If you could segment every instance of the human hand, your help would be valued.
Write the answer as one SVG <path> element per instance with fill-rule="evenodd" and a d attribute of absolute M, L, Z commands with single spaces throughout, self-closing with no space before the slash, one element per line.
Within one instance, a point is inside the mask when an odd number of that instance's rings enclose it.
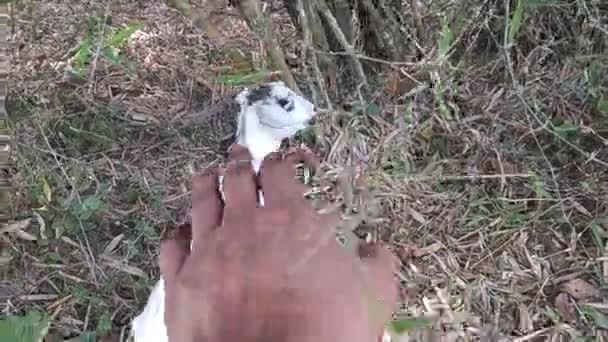
<path fill-rule="evenodd" d="M 393 255 L 376 243 L 360 245 L 359 255 L 351 255 L 335 241 L 333 230 L 341 220 L 337 213 L 318 214 L 302 195 L 308 188 L 295 179 L 295 164 L 312 160 L 302 152 L 265 159 L 258 177 L 253 170 L 247 150 L 237 145 L 233 147 L 223 183 L 224 202 L 218 191 L 218 168 L 213 168 L 193 179 L 191 225 L 178 228 L 177 237 L 161 242 L 160 270 L 165 281 L 165 322 L 170 341 L 279 341 L 284 342 L 377 341 L 381 338 L 384 325 L 389 319 L 397 294 L 397 288 L 392 276 L 394 261 Z M 257 183 L 263 191 L 265 207 L 257 207 Z M 190 250 L 190 234 L 193 244 Z"/>

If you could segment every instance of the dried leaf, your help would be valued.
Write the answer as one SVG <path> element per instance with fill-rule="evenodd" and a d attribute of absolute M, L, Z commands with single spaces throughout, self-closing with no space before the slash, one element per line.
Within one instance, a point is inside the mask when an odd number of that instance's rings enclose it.
<path fill-rule="evenodd" d="M 124 238 L 124 234 L 119 234 L 119 235 L 113 238 L 104 249 L 103 255 L 109 256 L 114 250 L 122 240 Z"/>
<path fill-rule="evenodd" d="M 130 113 L 130 118 L 135 121 L 140 122 L 151 123 L 155 124 L 159 124 L 160 123 L 157 119 L 150 115 L 147 115 L 139 113 Z"/>
<path fill-rule="evenodd" d="M 16 236 L 21 239 L 29 241 L 36 241 L 37 239 L 37 237 L 31 234 L 21 230 L 17 230 L 15 231 L 14 232 L 15 236 Z"/>
<path fill-rule="evenodd" d="M 407 208 L 409 214 L 418 222 L 421 224 L 426 224 L 427 222 L 427 221 L 423 215 L 417 211 L 410 207 Z"/>
<path fill-rule="evenodd" d="M 137 267 L 133 266 L 114 260 L 109 259 L 109 261 L 104 264 L 106 264 L 111 267 L 122 271 L 130 274 L 136 276 L 143 278 L 148 278 L 148 275 L 144 271 Z"/>
<path fill-rule="evenodd" d="M 46 224 L 43 218 L 39 213 L 35 212 L 33 212 L 33 214 L 37 221 L 39 225 L 39 231 L 41 239 L 46 240 L 48 240 L 48 238 L 45 232 L 46 228 Z"/>
<path fill-rule="evenodd" d="M 523 305 L 524 304 L 519 304 L 519 325 L 520 329 L 523 333 L 527 333 L 533 331 L 534 329 L 534 325 L 532 320 L 528 309 L 527 306 Z"/>
<path fill-rule="evenodd" d="M 593 215 L 585 208 L 579 203 L 575 201 L 573 201 L 571 202 L 574 208 L 582 214 L 588 217 L 593 217 Z"/>
<path fill-rule="evenodd" d="M 25 229 L 29 227 L 31 223 L 31 218 L 27 218 L 27 219 L 22 220 L 8 224 L 3 225 L 0 229 L 0 234 L 3 233 L 7 233 L 14 232 L 16 231 Z"/>
<path fill-rule="evenodd" d="M 564 292 L 555 297 L 554 305 L 557 310 L 564 319 L 569 322 L 572 322 L 576 320 L 576 309 L 572 300 L 568 294 Z"/>
<path fill-rule="evenodd" d="M 430 245 L 422 248 L 420 248 L 414 249 L 413 254 L 414 257 L 421 257 L 430 254 L 435 253 L 441 249 L 442 245 L 439 243 L 434 243 Z"/>
<path fill-rule="evenodd" d="M 600 296 L 600 292 L 595 286 L 582 279 L 579 278 L 568 281 L 562 285 L 562 291 L 567 293 L 574 298 L 578 300 L 582 300 L 590 298 L 595 298 Z"/>

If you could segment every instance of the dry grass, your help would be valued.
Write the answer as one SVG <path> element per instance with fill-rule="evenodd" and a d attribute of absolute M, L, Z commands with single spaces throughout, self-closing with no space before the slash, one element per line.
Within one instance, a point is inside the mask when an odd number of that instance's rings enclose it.
<path fill-rule="evenodd" d="M 608 8 L 599 1 L 532 1 L 512 2 L 493 1 L 408 3 L 404 22 L 417 55 L 402 63 L 383 61 L 359 54 L 361 61 L 383 67 L 383 75 L 368 80 L 373 94 L 367 99 L 353 91 L 321 116 L 312 147 L 329 167 L 352 166 L 373 187 L 383 204 L 382 219 L 370 224 L 401 258 L 402 303 L 398 317 L 427 317 L 430 321 L 405 319 L 403 324 L 432 325 L 437 329 L 409 334 L 412 340 L 502 339 L 520 341 L 567 340 L 585 336 L 605 340 L 608 327 L 608 303 L 603 299 L 608 281 L 608 57 Z M 199 140 L 201 132 L 186 122 L 189 115 L 238 89 L 238 85 L 274 77 L 265 64 L 265 54 L 250 31 L 234 16 L 222 15 L 223 36 L 205 34 L 160 1 L 20 1 L 13 7 L 11 102 L 12 126 L 16 135 L 13 206 L 16 222 L 0 228 L 8 266 L 0 290 L 5 314 L 18 314 L 37 310 L 53 316 L 52 325 L 59 334 L 110 333 L 115 340 L 126 333 L 131 317 L 143 307 L 151 284 L 157 277 L 158 240 L 161 225 L 180 220 L 188 205 L 189 176 L 214 160 Z M 294 73 L 304 91 L 307 68 L 301 66 L 299 37 L 281 11 L 272 18 L 283 32 L 281 44 L 300 67 Z M 117 30 L 139 24 L 142 30 L 126 41 Z M 74 72 L 64 72 L 71 59 Z M 92 49 L 78 49 L 88 40 Z"/>

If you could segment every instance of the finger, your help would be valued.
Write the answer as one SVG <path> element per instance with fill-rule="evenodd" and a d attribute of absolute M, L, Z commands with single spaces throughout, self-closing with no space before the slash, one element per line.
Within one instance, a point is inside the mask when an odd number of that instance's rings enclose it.
<path fill-rule="evenodd" d="M 368 289 L 371 290 L 377 304 L 377 315 L 378 319 L 377 323 L 379 327 L 384 325 L 391 317 L 393 307 L 397 300 L 398 296 L 398 286 L 393 275 L 397 267 L 397 257 L 378 242 L 368 243 L 361 240 L 358 250 L 358 254 L 365 267 L 366 272 L 365 277 Z"/>
<path fill-rule="evenodd" d="M 159 262 L 160 272 L 167 282 L 171 282 L 176 277 L 185 261 L 190 254 L 191 228 L 190 224 L 184 224 L 174 229 L 168 234 L 173 236 L 161 241 L 160 250 L 160 258 Z"/>
<path fill-rule="evenodd" d="M 304 203 L 304 193 L 308 188 L 296 179 L 296 166 L 299 162 L 308 165 L 315 164 L 315 159 L 309 154 L 301 151 L 285 156 L 280 156 L 276 154 L 271 157 L 266 159 L 262 165 L 260 173 L 260 180 L 262 191 L 264 195 L 265 207 L 270 208 L 284 207 L 288 203 Z"/>
<path fill-rule="evenodd" d="M 223 179 L 224 207 L 224 220 L 237 216 L 247 215 L 257 207 L 257 178 L 251 163 L 251 156 L 248 150 L 238 145 L 234 145 L 231 149 L 231 154 L 229 163 Z"/>
<path fill-rule="evenodd" d="M 236 160 L 250 160 L 252 159 L 251 155 L 249 151 L 245 146 L 238 144 L 234 144 L 230 146 L 229 151 L 229 160 L 233 161 Z"/>
<path fill-rule="evenodd" d="M 192 222 L 193 240 L 195 245 L 199 241 L 204 241 L 203 237 L 216 228 L 221 223 L 222 209 L 221 197 L 219 192 L 218 169 L 213 168 L 200 175 L 193 176 L 192 195 Z"/>

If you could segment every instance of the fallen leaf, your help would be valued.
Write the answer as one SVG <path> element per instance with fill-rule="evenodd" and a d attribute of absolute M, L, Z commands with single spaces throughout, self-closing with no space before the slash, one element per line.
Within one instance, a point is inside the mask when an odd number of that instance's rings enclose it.
<path fill-rule="evenodd" d="M 562 292 L 556 296 L 554 301 L 554 305 L 557 310 L 560 314 L 566 321 L 571 322 L 576 321 L 576 309 L 570 295 L 564 292 Z"/>
<path fill-rule="evenodd" d="M 15 230 L 14 233 L 18 238 L 29 241 L 36 241 L 37 239 L 37 237 L 33 235 L 22 230 Z"/>
<path fill-rule="evenodd" d="M 104 263 L 107 265 L 118 270 L 128 273 L 132 275 L 140 277 L 146 279 L 148 278 L 148 276 L 144 271 L 137 267 L 125 264 L 115 260 L 114 260 Z"/>
<path fill-rule="evenodd" d="M 584 207 L 579 203 L 575 201 L 571 201 L 572 204 L 574 208 L 582 214 L 588 217 L 593 217 L 593 215 Z"/>
<path fill-rule="evenodd" d="M 574 298 L 578 300 L 582 300 L 590 298 L 595 298 L 600 296 L 600 292 L 595 286 L 582 279 L 579 278 L 568 281 L 561 286 L 562 290 L 567 293 Z"/>
<path fill-rule="evenodd" d="M 430 141 L 434 134 L 432 125 L 430 124 L 426 124 L 421 130 L 419 133 L 419 135 L 427 141 Z"/>
<path fill-rule="evenodd" d="M 36 212 L 33 212 L 33 214 L 37 221 L 39 225 L 39 231 L 41 239 L 46 240 L 48 240 L 48 238 L 45 233 L 46 228 L 46 224 L 44 220 L 40 214 Z"/>
<path fill-rule="evenodd" d="M 119 234 L 119 235 L 113 238 L 104 249 L 103 255 L 105 255 L 109 256 L 114 250 L 122 240 L 124 238 L 124 234 Z"/>
<path fill-rule="evenodd" d="M 534 325 L 532 320 L 528 309 L 526 305 L 520 304 L 519 305 L 519 325 L 520 329 L 523 333 L 527 333 L 533 331 L 534 329 Z"/>
<path fill-rule="evenodd" d="M 0 234 L 3 233 L 7 233 L 14 232 L 18 230 L 22 230 L 28 228 L 31 223 L 31 218 L 27 218 L 27 219 L 22 220 L 12 223 L 3 225 L 0 229 Z"/>
<path fill-rule="evenodd" d="M 429 254 L 435 253 L 441 249 L 442 245 L 439 243 L 434 243 L 430 245 L 425 247 L 415 249 L 413 252 L 413 256 L 418 258 Z"/>
<path fill-rule="evenodd" d="M 423 215 L 419 212 L 415 210 L 412 208 L 408 207 L 407 209 L 408 213 L 412 216 L 412 218 L 421 224 L 426 224 L 427 222 L 427 221 Z"/>
<path fill-rule="evenodd" d="M 157 119 L 150 115 L 143 114 L 137 113 L 131 113 L 130 116 L 131 119 L 137 122 L 141 122 L 158 124 L 160 123 Z"/>

